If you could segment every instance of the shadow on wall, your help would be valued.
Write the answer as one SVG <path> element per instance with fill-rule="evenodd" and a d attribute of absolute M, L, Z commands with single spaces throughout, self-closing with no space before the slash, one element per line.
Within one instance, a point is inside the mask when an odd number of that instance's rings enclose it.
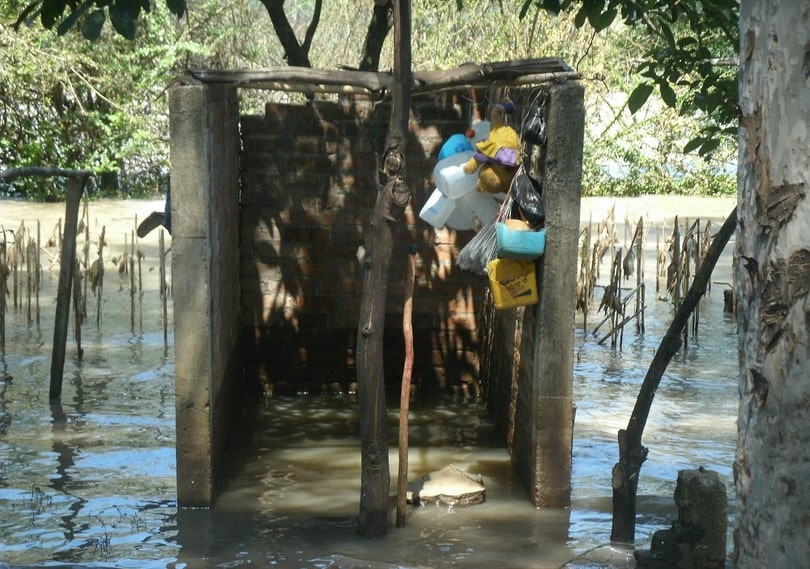
<path fill-rule="evenodd" d="M 376 157 L 384 143 L 390 111 L 386 104 L 349 100 L 341 102 L 316 101 L 300 105 L 267 104 L 265 115 L 241 117 L 242 151 L 240 167 L 241 269 L 244 373 L 249 384 L 268 394 L 320 393 L 337 394 L 351 391 L 355 376 L 355 348 L 362 284 L 357 251 L 363 245 L 377 194 Z M 428 395 L 465 391 L 477 395 L 478 379 L 479 326 L 485 290 L 485 277 L 461 272 L 454 264 L 459 251 L 475 233 L 434 228 L 417 217 L 433 188 L 431 177 L 440 145 L 448 136 L 465 130 L 478 107 L 476 93 L 463 93 L 413 97 L 408 157 L 408 179 L 413 197 L 403 222 L 397 223 L 389 283 L 385 337 L 386 385 L 391 400 L 398 400 L 404 353 L 402 333 L 402 307 L 406 286 L 408 247 L 414 244 L 418 252 L 413 318 L 415 356 L 413 377 L 417 392 Z"/>

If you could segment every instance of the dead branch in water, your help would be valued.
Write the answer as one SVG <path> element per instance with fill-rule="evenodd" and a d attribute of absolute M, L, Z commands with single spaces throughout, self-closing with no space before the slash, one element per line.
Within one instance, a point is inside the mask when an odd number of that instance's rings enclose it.
<path fill-rule="evenodd" d="M 633 543 L 635 538 L 636 495 L 641 466 L 646 459 L 648 451 L 641 443 L 644 428 L 661 378 L 673 356 L 681 347 L 681 333 L 700 298 L 705 294 L 711 274 L 722 252 L 736 228 L 737 212 L 736 207 L 725 221 L 705 256 L 692 284 L 677 311 L 674 318 L 656 352 L 642 385 L 626 429 L 620 430 L 618 434 L 619 452 L 619 462 L 614 465 L 612 475 L 613 497 L 613 513 L 611 541 L 615 543 Z"/>

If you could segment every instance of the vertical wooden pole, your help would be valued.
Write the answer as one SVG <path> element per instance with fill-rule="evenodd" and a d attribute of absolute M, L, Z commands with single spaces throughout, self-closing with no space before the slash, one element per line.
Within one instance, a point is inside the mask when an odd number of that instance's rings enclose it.
<path fill-rule="evenodd" d="M 163 326 L 163 333 L 164 343 L 166 343 L 168 338 L 168 319 L 167 306 L 168 298 L 166 282 L 166 265 L 165 252 L 164 231 L 161 229 L 159 233 L 159 274 L 160 282 L 159 289 L 162 302 Z"/>
<path fill-rule="evenodd" d="M 63 237 L 60 259 L 60 269 L 57 293 L 57 303 L 54 330 L 49 396 L 52 401 L 61 397 L 64 363 L 71 296 L 72 276 L 76 255 L 76 238 L 79 208 L 82 193 L 87 177 L 68 177 L 66 188 L 67 194 L 64 239 Z"/>
<path fill-rule="evenodd" d="M 674 281 L 671 292 L 673 304 L 673 310 L 676 312 L 680 304 L 681 270 L 680 266 L 681 262 L 680 247 L 680 238 L 678 217 L 676 216 L 674 220 L 674 224 L 672 236 L 672 247 L 673 245 L 672 261 L 674 269 Z"/>
<path fill-rule="evenodd" d="M 700 249 L 701 245 L 700 240 L 701 237 L 700 232 L 700 217 L 695 222 L 695 263 L 695 267 L 700 267 Z M 698 323 L 700 320 L 700 302 L 695 308 L 695 313 L 692 317 L 692 335 L 697 337 Z"/>
<path fill-rule="evenodd" d="M 97 280 L 98 278 L 97 291 L 97 308 L 96 321 L 97 327 L 100 327 L 102 319 L 102 300 L 104 273 L 103 252 L 105 240 L 106 226 L 102 226 L 102 229 L 99 241 L 97 265 L 98 273 Z"/>
<path fill-rule="evenodd" d="M 411 387 L 411 378 L 414 358 L 412 318 L 416 248 L 412 245 L 409 251 L 409 259 L 406 295 L 403 307 L 403 333 L 405 349 L 405 354 L 401 390 L 399 425 L 399 453 L 397 506 L 396 523 L 397 527 L 404 527 L 406 523 L 406 500 L 408 469 L 409 435 L 409 407 Z"/>
<path fill-rule="evenodd" d="M 36 323 L 40 325 L 40 295 L 42 271 L 41 262 L 41 224 L 39 220 L 37 220 L 36 258 L 35 286 L 36 296 L 35 304 L 36 308 Z"/>
<path fill-rule="evenodd" d="M 15 234 L 14 251 L 14 255 L 12 260 L 13 264 L 13 281 L 12 285 L 13 291 L 13 304 L 14 312 L 16 313 L 20 305 L 19 294 L 19 266 L 21 255 L 20 241 L 24 232 L 24 226 L 22 223 L 21 226 Z"/>
<path fill-rule="evenodd" d="M 691 229 L 689 223 L 689 218 L 687 217 L 684 224 L 684 235 L 681 250 L 681 262 L 678 267 L 682 267 L 682 271 L 680 275 L 681 292 L 684 296 L 688 288 L 691 277 L 690 272 L 690 256 L 688 246 L 688 241 L 691 234 Z M 686 356 L 686 348 L 688 348 L 689 332 L 689 327 L 687 324 L 682 331 L 684 350 L 683 355 Z"/>
<path fill-rule="evenodd" d="M 394 79 L 391 101 L 391 116 L 379 171 L 377 199 L 366 241 L 366 254 L 363 262 L 362 289 L 356 350 L 361 448 L 361 490 L 357 532 L 363 537 L 372 538 L 382 537 L 387 531 L 387 524 L 390 483 L 388 456 L 387 418 L 383 366 L 383 342 L 388 276 L 394 241 L 393 226 L 402 215 L 410 199 L 410 192 L 406 179 L 406 157 L 412 76 L 411 67 L 411 12 L 410 0 L 394 0 Z"/>
<path fill-rule="evenodd" d="M 644 333 L 645 329 L 644 315 L 645 303 L 644 262 L 644 249 L 645 237 L 643 216 L 639 220 L 639 239 L 637 245 L 636 255 L 637 289 L 637 333 Z"/>
<path fill-rule="evenodd" d="M 34 262 L 33 240 L 30 236 L 30 232 L 26 232 L 25 241 L 26 239 L 26 248 L 25 246 L 26 255 L 26 318 L 29 325 L 33 323 L 33 314 L 32 303 L 34 280 L 34 275 L 32 269 Z"/>
<path fill-rule="evenodd" d="M 73 285 L 72 289 L 74 313 L 74 338 L 76 343 L 78 358 L 82 360 L 83 354 L 82 340 L 81 333 L 81 328 L 83 321 L 82 294 L 81 291 L 81 272 L 79 260 L 76 258 L 73 274 Z"/>
<path fill-rule="evenodd" d="M 84 250 L 84 263 L 85 269 L 83 293 L 83 313 L 86 318 L 87 289 L 90 275 L 91 264 L 90 266 L 90 234 L 89 211 L 89 198 L 86 192 L 85 196 L 83 209 L 85 241 Z"/>
<path fill-rule="evenodd" d="M 136 295 L 135 272 L 135 241 L 134 230 L 131 237 L 131 244 L 129 258 L 130 289 L 131 313 L 131 328 L 133 332 L 135 328 L 135 307 Z"/>
<path fill-rule="evenodd" d="M 6 243 L 5 231 L 2 231 L 0 246 L 0 353 L 5 354 L 5 325 L 7 278 L 9 271 L 6 263 L 7 259 L 6 250 L 7 250 Z"/>
<path fill-rule="evenodd" d="M 664 230 L 659 226 L 656 232 L 656 287 L 655 289 L 656 293 L 660 293 L 660 278 L 662 270 L 661 255 L 661 248 L 660 244 L 662 231 Z"/>
<path fill-rule="evenodd" d="M 140 243 L 138 240 L 138 246 L 136 251 L 138 266 L 138 292 L 139 320 L 139 329 L 143 332 L 143 299 L 142 262 L 143 255 L 140 248 Z M 137 215 L 135 221 L 135 226 L 137 229 Z"/>

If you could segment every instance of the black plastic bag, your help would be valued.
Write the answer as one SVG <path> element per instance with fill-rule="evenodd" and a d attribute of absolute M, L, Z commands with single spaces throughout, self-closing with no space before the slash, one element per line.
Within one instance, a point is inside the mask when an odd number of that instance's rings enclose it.
<path fill-rule="evenodd" d="M 544 145 L 546 141 L 545 122 L 543 115 L 543 107 L 540 105 L 535 105 L 532 113 L 524 121 L 522 136 L 523 141 L 537 145 Z"/>
<path fill-rule="evenodd" d="M 544 223 L 545 218 L 544 209 L 542 201 L 542 186 L 540 182 L 529 175 L 526 171 L 524 167 L 521 167 L 513 179 L 511 192 L 514 202 L 518 207 L 522 216 L 531 226 L 536 227 Z"/>

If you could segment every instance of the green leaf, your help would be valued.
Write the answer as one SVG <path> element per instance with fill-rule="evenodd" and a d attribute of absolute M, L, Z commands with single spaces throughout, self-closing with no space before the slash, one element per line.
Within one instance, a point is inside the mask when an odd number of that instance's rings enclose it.
<path fill-rule="evenodd" d="M 669 25 L 665 23 L 661 23 L 661 32 L 664 37 L 669 45 L 674 48 L 676 43 L 674 36 L 671 29 Z"/>
<path fill-rule="evenodd" d="M 104 10 L 98 9 L 90 13 L 83 21 L 81 28 L 82 35 L 89 41 L 96 41 L 100 36 L 106 17 Z"/>
<path fill-rule="evenodd" d="M 697 40 L 693 37 L 685 37 L 678 40 L 677 44 L 679 48 L 683 49 L 693 44 L 697 44 Z"/>
<path fill-rule="evenodd" d="M 186 4 L 185 0 L 166 0 L 167 6 L 172 13 L 178 18 L 184 17 L 186 10 Z"/>
<path fill-rule="evenodd" d="M 528 11 L 532 4 L 532 0 L 524 0 L 519 13 L 519 20 L 523 20 L 528 12 Z"/>
<path fill-rule="evenodd" d="M 119 0 L 109 7 L 110 20 L 115 30 L 122 36 L 130 40 L 134 40 L 135 36 L 135 20 L 131 11 L 138 9 L 124 1 Z"/>
<path fill-rule="evenodd" d="M 663 81 L 659 83 L 659 91 L 663 100 L 668 107 L 675 108 L 677 101 L 676 94 L 668 82 Z"/>
<path fill-rule="evenodd" d="M 631 94 L 628 100 L 627 106 L 631 113 L 637 112 L 646 102 L 653 90 L 653 86 L 648 83 L 640 83 Z"/>
<path fill-rule="evenodd" d="M 574 19 L 575 26 L 578 28 L 582 27 L 586 21 L 587 15 L 586 7 L 583 5 L 577 12 Z"/>
<path fill-rule="evenodd" d="M 40 19 L 44 27 L 48 29 L 52 28 L 55 23 L 61 16 L 66 5 L 58 0 L 44 0 L 40 12 Z"/>
<path fill-rule="evenodd" d="M 715 150 L 719 147 L 721 141 L 717 138 L 713 138 L 706 141 L 700 148 L 698 152 L 700 156 L 704 157 Z"/>
<path fill-rule="evenodd" d="M 27 21 L 29 16 L 33 14 L 32 19 L 36 14 L 36 10 L 38 10 L 41 4 L 42 0 L 35 0 L 25 7 L 25 8 L 20 14 L 16 21 L 14 22 L 13 27 L 14 31 L 19 31 L 19 27 L 22 23 Z"/>
<path fill-rule="evenodd" d="M 588 18 L 591 25 L 597 33 L 608 27 L 612 24 L 617 14 L 617 8 L 610 8 L 605 11 L 597 15 L 589 14 Z"/>
<path fill-rule="evenodd" d="M 93 4 L 94 0 L 85 0 L 79 7 L 71 12 L 60 24 L 57 29 L 58 35 L 63 35 L 75 25 L 77 21 Z"/>
<path fill-rule="evenodd" d="M 707 140 L 702 137 L 696 137 L 687 142 L 682 151 L 685 155 L 693 151 L 702 145 Z"/>

